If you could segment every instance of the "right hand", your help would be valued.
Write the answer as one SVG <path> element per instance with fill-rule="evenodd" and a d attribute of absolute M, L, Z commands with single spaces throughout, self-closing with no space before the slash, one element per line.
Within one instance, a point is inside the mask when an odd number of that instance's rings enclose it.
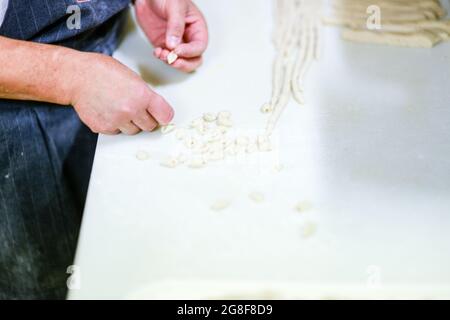
<path fill-rule="evenodd" d="M 105 134 L 117 134 L 121 132 L 128 135 L 133 135 L 143 131 L 152 131 L 159 125 L 166 125 L 172 120 L 174 112 L 170 105 L 160 96 L 153 91 L 137 74 L 113 58 L 101 54 L 89 53 L 83 55 L 82 61 L 77 61 L 78 69 L 71 82 L 75 85 L 71 88 L 71 102 L 80 118 L 93 132 Z"/>
<path fill-rule="evenodd" d="M 135 1 L 136 17 L 140 26 L 154 47 L 154 56 L 163 61 L 167 62 L 167 58 L 170 52 L 173 51 L 180 57 L 170 66 L 185 72 L 191 72 L 197 69 L 202 63 L 202 56 L 207 47 L 208 41 L 208 28 L 204 16 L 197 7 L 191 0 L 139 0 Z"/>

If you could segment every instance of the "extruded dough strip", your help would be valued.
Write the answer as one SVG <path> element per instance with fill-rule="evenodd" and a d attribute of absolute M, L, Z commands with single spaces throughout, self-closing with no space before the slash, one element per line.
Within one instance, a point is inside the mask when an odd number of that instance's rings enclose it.
<path fill-rule="evenodd" d="M 304 58 L 303 60 L 296 69 L 292 81 L 293 93 L 294 97 L 300 104 L 304 103 L 303 99 L 304 81 L 308 71 L 315 57 L 316 44 L 317 36 L 315 28 L 312 21 L 308 20 L 305 24 L 306 44 L 302 47 Z"/>
<path fill-rule="evenodd" d="M 383 12 L 381 16 L 383 22 L 412 22 L 422 20 L 436 20 L 424 12 L 411 13 L 393 12 L 394 13 Z M 366 12 L 354 12 L 349 11 L 345 12 L 335 12 L 333 15 L 335 18 L 345 20 L 358 20 L 367 21 L 368 15 Z"/>
<path fill-rule="evenodd" d="M 395 24 L 389 23 L 382 23 L 380 32 L 389 32 L 408 33 L 412 33 L 424 30 L 439 30 L 443 32 L 450 33 L 450 25 L 449 21 L 426 21 L 425 20 L 412 23 L 399 23 Z M 335 24 L 355 29 L 363 29 L 367 30 L 366 22 L 351 20 L 346 21 L 342 20 L 330 20 L 326 23 L 331 24 Z"/>
<path fill-rule="evenodd" d="M 315 18 L 314 21 L 314 25 L 315 31 L 314 35 L 315 35 L 314 57 L 315 60 L 319 60 L 320 58 L 321 43 L 320 38 L 321 40 L 320 33 L 320 23 L 321 23 L 319 19 Z"/>
<path fill-rule="evenodd" d="M 305 67 L 301 69 L 298 80 L 299 84 L 300 87 L 303 88 L 306 75 L 310 68 L 314 59 L 315 43 L 316 39 L 317 39 L 316 35 L 316 31 L 312 21 L 309 21 L 308 25 L 309 33 L 309 43 L 307 49 L 307 54 L 304 66 Z"/>
<path fill-rule="evenodd" d="M 392 45 L 396 46 L 430 48 L 442 41 L 450 40 L 450 21 L 446 20 L 438 20 L 446 15 L 446 10 L 441 4 L 439 0 L 361 0 L 357 1 L 353 0 L 334 0 L 332 3 L 334 10 L 334 15 L 323 19 L 325 23 L 346 27 L 342 33 L 342 37 L 347 40 L 357 42 Z M 380 30 L 369 30 L 367 27 L 367 7 L 371 5 L 378 5 L 382 11 L 382 22 Z"/>
<path fill-rule="evenodd" d="M 441 37 L 430 32 L 423 31 L 421 32 L 410 34 L 406 34 L 383 32 L 374 32 L 363 30 L 345 29 L 342 33 L 342 37 L 347 40 L 364 43 L 383 44 L 407 47 L 411 47 L 430 48 L 434 46 L 441 41 Z"/>
<path fill-rule="evenodd" d="M 301 37 L 299 45 L 298 56 L 294 66 L 294 71 L 293 76 L 291 81 L 292 91 L 295 100 L 300 104 L 304 104 L 303 91 L 299 84 L 299 78 L 300 72 L 304 65 L 305 60 L 307 55 L 307 50 L 306 46 L 308 43 L 308 31 L 305 27 L 305 23 L 303 21 L 301 31 Z"/>
<path fill-rule="evenodd" d="M 288 37 L 282 36 L 283 41 L 279 43 L 277 59 L 274 64 L 273 85 L 273 92 L 270 104 L 272 112 L 267 122 L 265 134 L 269 137 L 273 132 L 292 95 L 299 103 L 303 103 L 303 90 L 302 86 L 309 69 L 312 63 L 318 56 L 318 17 L 317 13 L 319 12 L 316 0 L 305 1 L 299 0 L 292 0 L 289 2 L 283 2 L 283 6 L 279 5 L 278 8 L 282 7 L 285 18 L 284 23 L 285 29 L 282 31 L 290 30 Z"/>
<path fill-rule="evenodd" d="M 353 7 L 358 7 L 359 9 L 366 8 L 371 5 L 376 5 L 383 10 L 405 8 L 405 4 L 408 4 L 408 8 L 414 10 L 418 10 L 422 9 L 434 11 L 436 15 L 440 18 L 444 17 L 447 13 L 445 9 L 441 5 L 438 1 L 414 1 L 410 0 L 406 1 L 396 1 L 388 0 L 390 1 L 370 0 L 361 0 L 356 2 L 354 1 L 336 1 L 332 3 L 336 7 L 342 7 L 346 8 Z"/>
<path fill-rule="evenodd" d="M 289 101 L 290 97 L 291 90 L 291 86 L 290 86 L 294 63 L 292 58 L 287 60 L 285 75 L 283 83 L 283 89 L 279 100 L 274 108 L 274 110 L 269 119 L 267 124 L 266 131 L 266 135 L 269 136 L 271 135 L 281 115 Z"/>
<path fill-rule="evenodd" d="M 300 29 L 300 25 L 297 20 L 300 15 L 302 7 L 300 2 L 291 2 L 291 11 L 289 17 L 290 32 L 281 49 L 278 56 L 283 58 L 283 78 L 281 84 L 279 76 L 280 76 L 279 69 L 274 75 L 276 83 L 274 83 L 274 94 L 271 100 L 271 104 L 273 108 L 273 112 L 269 118 L 266 128 L 266 133 L 269 137 L 274 129 L 279 118 L 285 107 L 288 103 L 292 92 L 291 83 L 292 76 L 295 62 L 293 54 L 297 51 L 298 41 L 298 36 Z M 277 64 L 277 68 L 281 68 L 281 66 Z"/>
<path fill-rule="evenodd" d="M 376 2 L 360 3 L 355 4 L 350 6 L 340 4 L 340 2 L 333 2 L 333 10 L 338 13 L 346 13 L 351 12 L 361 14 L 366 14 L 368 6 L 374 5 L 378 6 L 383 13 L 389 16 L 400 14 L 407 14 L 414 15 L 423 16 L 436 19 L 441 18 L 445 16 L 446 12 L 443 8 L 439 7 L 432 7 L 414 6 L 414 4 L 408 4 L 408 6 L 403 5 L 395 5 L 377 4 Z"/>
<path fill-rule="evenodd" d="M 276 108 L 275 107 L 280 99 L 283 91 L 282 83 L 286 75 L 287 69 L 285 64 L 285 60 L 288 53 L 291 47 L 295 46 L 296 25 L 295 25 L 294 21 L 288 21 L 287 32 L 288 36 L 285 36 L 283 43 L 278 53 L 274 63 L 273 70 L 273 90 L 271 99 L 269 104 L 272 111 Z"/>
<path fill-rule="evenodd" d="M 283 63 L 284 59 L 284 47 L 289 40 L 289 37 L 292 26 L 288 18 L 280 27 L 282 34 L 278 34 L 282 42 L 279 44 L 278 53 L 273 65 L 273 87 L 271 99 L 269 105 L 269 109 L 273 111 L 274 107 L 279 99 L 282 89 L 281 85 L 285 70 Z M 281 10 L 284 11 L 282 6 Z"/>

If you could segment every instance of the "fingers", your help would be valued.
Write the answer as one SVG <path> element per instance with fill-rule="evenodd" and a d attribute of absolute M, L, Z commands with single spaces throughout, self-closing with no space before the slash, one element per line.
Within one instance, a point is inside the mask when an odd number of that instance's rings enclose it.
<path fill-rule="evenodd" d="M 202 57 L 196 57 L 198 58 L 186 59 L 179 59 L 172 64 L 173 67 L 183 72 L 189 73 L 194 71 L 200 67 L 203 61 Z"/>
<path fill-rule="evenodd" d="M 186 58 L 193 58 L 198 57 L 202 55 L 206 49 L 208 44 L 208 30 L 206 21 L 200 10 L 196 7 L 194 3 L 190 2 L 188 10 L 188 15 L 186 18 L 186 28 L 185 33 L 183 39 L 185 43 L 181 44 L 175 48 L 175 52 L 178 56 Z"/>
<path fill-rule="evenodd" d="M 121 118 L 116 121 L 123 124 L 118 125 L 118 130 L 127 135 L 134 135 L 142 131 L 152 131 L 159 125 L 167 125 L 172 121 L 174 114 L 172 107 L 167 103 L 165 99 L 148 88 L 142 98 L 141 104 L 140 106 L 136 105 L 135 111 L 130 111 L 123 113 Z"/>
<path fill-rule="evenodd" d="M 185 19 L 187 10 L 187 6 L 186 1 L 172 0 L 167 2 L 167 15 L 168 13 L 167 22 L 166 47 L 172 50 L 176 48 L 182 41 L 185 30 Z"/>
<path fill-rule="evenodd" d="M 118 135 L 121 131 L 118 129 L 114 129 L 116 130 L 105 130 L 101 132 L 102 134 L 109 135 Z"/>
<path fill-rule="evenodd" d="M 198 57 L 202 55 L 206 49 L 207 45 L 207 40 L 205 41 L 194 41 L 187 43 L 180 44 L 174 51 L 179 57 L 190 58 Z"/>
<path fill-rule="evenodd" d="M 123 133 L 127 135 L 135 135 L 142 131 L 141 130 L 141 129 L 131 122 L 123 124 L 119 128 L 119 130 Z"/>
<path fill-rule="evenodd" d="M 202 57 L 200 55 L 199 57 L 193 58 L 178 58 L 171 66 L 183 72 L 189 73 L 194 71 L 200 67 L 203 61 Z M 155 57 L 156 57 L 163 61 L 167 63 L 167 59 L 168 55 L 170 52 L 165 49 L 157 48 L 161 50 L 154 50 L 158 53 L 157 55 L 155 51 Z"/>
<path fill-rule="evenodd" d="M 164 98 L 157 94 L 152 92 L 147 110 L 151 115 L 159 124 L 164 125 L 169 124 L 172 120 L 174 115 L 174 111 Z"/>
<path fill-rule="evenodd" d="M 151 107 L 135 116 L 133 120 L 120 126 L 117 130 L 105 134 L 116 134 L 121 132 L 127 135 L 134 135 L 139 133 L 142 131 L 146 131 L 151 132 L 158 126 L 158 122 L 162 125 L 167 125 L 172 120 L 173 116 L 173 111 L 171 107 L 165 102 L 163 98 L 155 94 L 156 97 L 151 101 Z M 162 120 L 156 121 L 152 114 L 154 114 Z"/>
<path fill-rule="evenodd" d="M 158 50 L 159 54 L 159 56 L 157 56 L 159 59 L 165 62 L 167 62 L 168 54 L 169 56 L 170 51 L 166 49 L 161 49 L 161 51 Z M 156 49 L 155 50 L 156 52 Z"/>
<path fill-rule="evenodd" d="M 162 55 L 163 49 L 160 47 L 156 47 L 153 51 L 154 56 L 158 59 L 162 58 L 161 57 L 161 53 Z"/>
<path fill-rule="evenodd" d="M 167 0 L 167 25 L 165 45 L 156 44 L 153 54 L 157 58 L 167 62 L 167 55 L 170 51 L 174 51 L 180 58 L 185 58 L 189 59 L 201 57 L 208 45 L 208 33 L 206 21 L 201 13 L 193 3 L 188 1 Z M 197 60 L 194 62 L 182 63 L 178 63 L 180 70 L 187 71 L 191 71 L 200 65 L 201 61 Z"/>
<path fill-rule="evenodd" d="M 142 112 L 133 119 L 133 123 L 143 131 L 148 131 L 148 132 L 152 131 L 156 128 L 158 124 L 155 120 L 147 111 L 148 110 L 143 110 Z"/>
<path fill-rule="evenodd" d="M 206 22 L 199 12 L 197 20 L 187 26 L 185 33 L 185 43 L 180 44 L 174 51 L 179 56 L 187 58 L 191 58 L 201 56 L 205 51 L 207 47 L 208 43 L 208 32 Z"/>

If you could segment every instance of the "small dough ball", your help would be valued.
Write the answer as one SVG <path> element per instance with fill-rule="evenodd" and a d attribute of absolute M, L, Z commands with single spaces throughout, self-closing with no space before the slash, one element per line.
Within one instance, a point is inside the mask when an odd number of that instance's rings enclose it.
<path fill-rule="evenodd" d="M 206 122 L 212 122 L 216 121 L 217 117 L 217 115 L 213 113 L 205 113 L 203 116 L 203 120 Z"/>
<path fill-rule="evenodd" d="M 232 118 L 220 117 L 217 120 L 217 125 L 221 127 L 224 127 L 229 128 L 233 126 L 233 123 L 231 119 Z"/>
<path fill-rule="evenodd" d="M 295 210 L 300 213 L 305 213 L 311 210 L 312 208 L 313 207 L 311 202 L 307 201 L 300 201 L 302 202 L 297 203 L 295 207 Z"/>
<path fill-rule="evenodd" d="M 269 104 L 268 103 L 264 104 L 261 108 L 261 112 L 265 114 L 273 112 L 273 107 Z"/>
<path fill-rule="evenodd" d="M 177 158 L 171 157 L 169 157 L 165 159 L 159 164 L 162 166 L 168 168 L 174 168 L 178 166 L 179 164 L 179 162 Z"/>
<path fill-rule="evenodd" d="M 178 58 L 178 55 L 173 51 L 169 53 L 167 57 L 167 61 L 169 65 L 173 64 Z"/>
<path fill-rule="evenodd" d="M 136 152 L 136 159 L 140 160 L 141 161 L 145 161 L 149 159 L 150 157 L 149 153 L 143 150 L 140 150 Z"/>
<path fill-rule="evenodd" d="M 224 199 L 220 199 L 216 201 L 211 205 L 210 209 L 214 211 L 221 211 L 227 208 L 231 205 L 231 201 L 229 200 Z"/>
<path fill-rule="evenodd" d="M 229 118 L 227 119 L 231 118 L 231 112 L 229 111 L 222 111 L 218 113 L 217 118 L 221 118 L 224 119 Z"/>
<path fill-rule="evenodd" d="M 313 222 L 309 221 L 306 222 L 301 225 L 301 234 L 304 239 L 309 238 L 313 236 L 317 231 L 317 224 Z"/>
<path fill-rule="evenodd" d="M 188 167 L 192 169 L 200 169 L 205 167 L 207 162 L 205 160 L 203 157 L 196 157 L 189 160 Z"/>
<path fill-rule="evenodd" d="M 263 194 L 259 192 L 253 192 L 249 194 L 249 198 L 256 203 L 260 203 L 264 202 L 265 198 L 264 194 Z"/>

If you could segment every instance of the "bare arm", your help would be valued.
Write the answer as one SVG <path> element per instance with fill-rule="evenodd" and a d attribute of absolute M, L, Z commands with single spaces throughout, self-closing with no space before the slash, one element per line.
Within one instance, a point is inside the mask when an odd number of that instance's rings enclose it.
<path fill-rule="evenodd" d="M 173 110 L 164 99 L 151 90 L 145 82 L 135 73 L 111 57 L 93 53 L 86 53 L 58 46 L 41 44 L 0 37 L 0 98 L 7 99 L 42 101 L 65 105 L 73 105 L 83 122 L 95 132 L 114 134 L 120 131 L 129 134 L 134 134 L 142 130 L 151 131 L 159 124 L 167 124 L 173 118 Z"/>
<path fill-rule="evenodd" d="M 72 77 L 70 71 L 72 62 L 70 61 L 76 58 L 77 52 L 73 50 L 57 46 L 38 44 L 31 42 L 14 40 L 0 36 L 0 98 L 10 99 L 43 101 L 66 105 L 71 103 L 70 91 Z"/>

